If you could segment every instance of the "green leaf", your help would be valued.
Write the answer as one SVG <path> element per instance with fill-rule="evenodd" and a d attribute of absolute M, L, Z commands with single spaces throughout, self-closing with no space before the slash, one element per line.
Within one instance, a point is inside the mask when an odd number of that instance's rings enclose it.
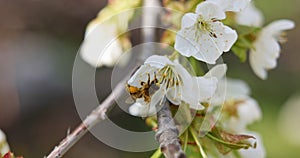
<path fill-rule="evenodd" d="M 262 28 L 258 27 L 247 26 L 245 25 L 239 25 L 237 24 L 232 27 L 238 32 L 239 36 L 245 36 L 251 34 L 255 34 L 259 32 Z"/>
<path fill-rule="evenodd" d="M 232 134 L 221 130 L 217 128 L 214 128 L 211 133 L 210 131 L 207 135 L 211 140 L 215 141 L 216 144 L 219 149 L 221 149 L 221 152 L 225 153 L 230 151 L 233 149 L 247 149 L 251 147 L 255 147 L 256 145 L 256 143 L 253 144 L 253 145 L 247 140 L 251 139 L 255 139 L 255 137 L 248 135 L 242 135 Z"/>
<path fill-rule="evenodd" d="M 193 68 L 193 69 L 195 72 L 197 76 L 204 75 L 204 72 L 201 66 L 200 61 L 199 61 L 193 57 L 189 57 L 188 60 L 189 58 L 190 63 Z"/>
<path fill-rule="evenodd" d="M 162 154 L 161 150 L 160 149 L 159 147 L 153 154 L 150 158 L 160 158 Z"/>
<path fill-rule="evenodd" d="M 245 62 L 247 59 L 247 51 L 248 49 L 247 48 L 243 48 L 238 46 L 233 46 L 231 49 L 234 54 L 239 58 L 241 62 Z"/>
<path fill-rule="evenodd" d="M 200 154 L 199 150 L 196 145 L 187 145 L 186 151 L 185 152 L 188 158 L 202 158 L 201 154 Z"/>

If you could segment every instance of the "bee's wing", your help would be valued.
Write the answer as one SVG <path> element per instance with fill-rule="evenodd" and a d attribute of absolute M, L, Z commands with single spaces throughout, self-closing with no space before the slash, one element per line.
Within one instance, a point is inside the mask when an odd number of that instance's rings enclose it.
<path fill-rule="evenodd" d="M 125 101 L 126 104 L 133 104 L 135 101 L 131 98 L 133 97 L 128 97 Z"/>

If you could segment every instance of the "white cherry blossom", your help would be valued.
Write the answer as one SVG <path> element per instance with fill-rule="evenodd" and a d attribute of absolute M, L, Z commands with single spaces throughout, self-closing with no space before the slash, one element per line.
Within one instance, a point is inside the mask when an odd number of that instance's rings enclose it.
<path fill-rule="evenodd" d="M 224 25 L 220 20 L 225 19 L 226 16 L 224 12 L 220 7 L 220 6 L 212 2 L 203 2 L 198 5 L 196 9 L 196 13 L 188 13 L 183 16 L 181 24 L 181 29 L 177 33 L 175 43 L 175 48 L 181 55 L 189 57 L 192 56 L 199 60 L 206 62 L 210 64 L 215 64 L 216 60 L 221 56 L 223 52 L 228 52 L 237 39 L 237 33 L 229 27 Z"/>
<path fill-rule="evenodd" d="M 250 2 L 252 0 L 207 0 L 213 2 L 219 5 L 220 5 L 221 8 L 225 11 L 239 12 L 246 8 L 246 7 Z"/>
<path fill-rule="evenodd" d="M 88 27 L 86 31 L 85 38 L 83 42 L 83 44 L 80 50 L 80 54 L 84 61 L 85 61 L 94 67 L 108 66 L 112 66 L 117 62 L 119 58 L 123 53 L 122 47 L 118 39 L 116 39 L 117 37 L 117 28 L 116 24 L 107 22 L 103 23 L 91 23 Z"/>
<path fill-rule="evenodd" d="M 154 115 L 156 112 L 156 108 L 153 106 L 150 107 L 150 104 L 144 101 L 144 99 L 140 98 L 138 99 L 136 99 L 135 103 L 132 104 L 129 108 L 129 113 L 134 116 L 138 116 L 143 117 Z"/>
<path fill-rule="evenodd" d="M 256 148 L 241 149 L 238 151 L 242 158 L 265 158 L 266 156 L 266 151 L 264 147 L 262 138 L 261 137 L 258 133 L 254 132 L 250 132 L 249 131 L 245 132 L 245 134 L 250 135 L 255 137 L 255 140 L 252 140 L 256 142 Z"/>
<path fill-rule="evenodd" d="M 226 125 L 227 129 L 236 132 L 241 132 L 245 131 L 247 126 L 255 121 L 260 120 L 262 116 L 261 117 L 261 112 L 260 108 L 258 104 L 254 99 L 250 97 L 250 89 L 248 85 L 244 81 L 236 79 L 226 78 L 225 77 L 226 72 L 227 68 L 226 64 L 220 64 L 213 67 L 204 77 L 214 77 L 218 79 L 217 87 L 215 93 L 208 102 L 213 106 L 216 106 L 226 104 L 234 101 L 238 101 L 240 102 L 237 108 L 237 117 L 232 117 L 228 120 Z"/>
<path fill-rule="evenodd" d="M 280 47 L 279 42 L 285 42 L 286 39 L 283 36 L 283 31 L 291 29 L 295 27 L 295 25 L 293 21 L 289 20 L 278 20 L 271 23 L 261 30 L 253 44 L 254 48 L 250 50 L 250 53 L 249 58 L 250 64 L 255 74 L 262 79 L 266 79 L 267 77 L 267 70 L 274 69 L 277 65 L 277 58 L 279 57 L 280 51 Z"/>
<path fill-rule="evenodd" d="M 215 93 L 213 95 L 209 100 L 208 102 L 212 105 L 221 105 L 223 104 L 225 100 L 226 90 L 226 79 L 225 77 L 227 69 L 227 65 L 225 64 L 219 64 L 210 69 L 208 73 L 203 76 L 206 78 L 215 77 L 218 81 Z"/>
<path fill-rule="evenodd" d="M 6 141 L 6 137 L 2 130 L 0 130 L 0 155 L 3 155 L 10 151 L 8 143 Z"/>
<path fill-rule="evenodd" d="M 261 11 L 255 7 L 254 3 L 252 2 L 253 3 L 249 3 L 245 9 L 240 12 L 236 13 L 235 18 L 236 22 L 239 24 L 249 26 L 257 27 L 261 27 L 263 24 L 264 19 L 263 15 Z"/>
<path fill-rule="evenodd" d="M 130 107 L 129 111 L 132 115 L 139 116 L 145 116 L 145 111 L 150 110 L 149 115 L 155 113 L 155 107 L 161 102 L 167 99 L 175 105 L 180 105 L 182 101 L 189 104 L 191 108 L 199 110 L 204 108 L 200 103 L 210 98 L 216 89 L 217 79 L 213 77 L 208 78 L 200 77 L 195 77 L 191 76 L 187 70 L 180 64 L 176 61 L 170 61 L 167 57 L 163 56 L 153 55 L 147 59 L 143 65 L 136 71 L 128 81 L 128 85 L 134 87 L 141 88 L 147 83 L 151 83 L 150 87 L 149 92 L 151 96 L 151 99 L 148 103 L 145 98 L 138 98 L 134 104 Z M 156 80 L 155 85 L 154 84 L 153 80 Z"/>

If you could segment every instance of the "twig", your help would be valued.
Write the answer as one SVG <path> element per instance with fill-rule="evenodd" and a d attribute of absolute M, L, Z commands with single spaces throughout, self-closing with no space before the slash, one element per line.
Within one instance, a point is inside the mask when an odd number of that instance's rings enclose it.
<path fill-rule="evenodd" d="M 168 158 L 185 158 L 186 156 L 183 151 L 180 144 L 178 136 L 179 133 L 177 128 L 176 127 L 169 108 L 170 102 L 166 101 L 162 108 L 158 111 L 157 115 L 158 121 L 158 129 L 156 135 L 156 139 L 160 144 L 160 148 L 164 155 Z"/>
<path fill-rule="evenodd" d="M 115 101 L 115 99 L 121 96 L 122 95 L 122 91 L 124 88 L 125 80 L 119 83 L 108 97 L 104 100 L 102 104 L 101 104 L 89 115 L 86 118 L 77 128 L 64 139 L 63 139 L 59 145 L 54 148 L 54 150 L 45 158 L 59 158 L 63 156 L 82 136 L 88 132 L 88 130 L 95 126 L 95 125 L 101 121 L 106 119 L 106 112 L 114 105 Z"/>
<path fill-rule="evenodd" d="M 115 99 L 122 95 L 122 91 L 124 87 L 126 80 L 122 80 L 116 87 L 109 96 L 105 99 L 103 103 L 101 104 L 89 115 L 87 117 L 77 128 L 64 139 L 62 140 L 58 146 L 56 146 L 46 158 L 60 158 L 77 142 L 88 132 L 88 130 L 95 126 L 95 125 L 101 121 L 106 119 L 106 113 L 114 104 Z M 155 34 L 155 25 L 157 21 L 157 14 L 156 12 L 153 16 L 153 9 L 152 12 L 148 8 L 148 12 L 147 10 L 143 15 L 143 27 L 153 27 L 153 28 L 145 29 L 143 30 L 144 42 L 153 42 Z M 158 0 L 154 0 L 148 1 L 144 1 L 144 7 L 157 7 L 159 4 Z M 152 55 L 153 51 L 151 53 L 147 47 L 145 47 L 141 56 L 139 59 L 141 61 L 145 60 L 148 56 Z M 148 14 L 148 16 L 145 15 Z"/>

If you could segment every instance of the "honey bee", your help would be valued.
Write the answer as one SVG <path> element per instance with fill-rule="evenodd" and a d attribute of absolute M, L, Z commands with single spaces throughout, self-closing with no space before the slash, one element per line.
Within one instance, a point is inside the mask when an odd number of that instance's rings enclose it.
<path fill-rule="evenodd" d="M 157 77 L 156 79 L 156 74 L 154 74 L 154 78 L 151 82 L 150 75 L 151 74 L 148 74 L 148 78 L 147 82 L 142 82 L 140 83 L 142 87 L 140 88 L 134 86 L 130 86 L 129 84 L 126 85 L 127 89 L 130 94 L 132 99 L 135 100 L 139 98 L 144 98 L 145 102 L 150 102 L 151 98 L 152 95 L 159 89 L 158 82 Z"/>

